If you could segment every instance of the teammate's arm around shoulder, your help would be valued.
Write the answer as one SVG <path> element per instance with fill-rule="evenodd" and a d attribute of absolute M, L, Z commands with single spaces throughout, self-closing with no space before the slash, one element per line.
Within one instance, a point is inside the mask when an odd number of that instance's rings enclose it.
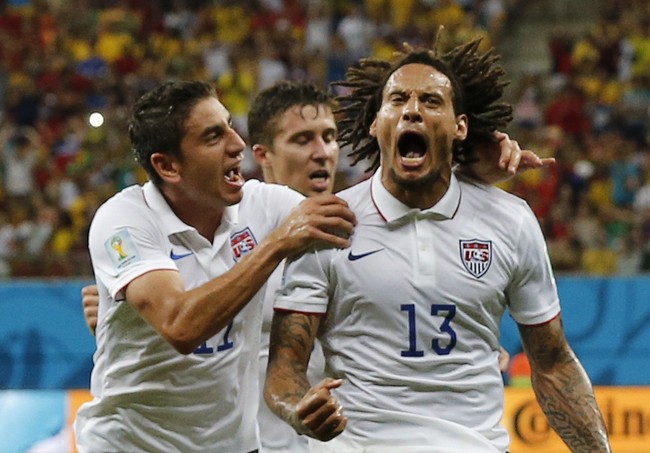
<path fill-rule="evenodd" d="M 294 208 L 284 222 L 271 233 L 262 244 L 275 249 L 282 259 L 300 254 L 308 248 L 320 243 L 342 248 L 349 247 L 349 237 L 353 231 L 356 220 L 354 215 L 345 201 L 333 194 L 315 196 L 302 200 L 298 206 Z"/>
<path fill-rule="evenodd" d="M 516 140 L 512 139 L 505 133 L 495 131 L 491 140 L 475 144 L 476 152 L 476 160 L 456 166 L 455 171 L 460 174 L 485 184 L 497 184 L 510 178 L 516 174 L 531 169 L 540 169 L 555 164 L 555 158 L 541 158 L 531 150 L 522 150 Z"/>
<path fill-rule="evenodd" d="M 170 270 L 156 270 L 137 277 L 126 287 L 126 298 L 145 320 L 157 330 L 175 349 L 184 354 L 189 354 L 205 341 L 225 327 L 248 303 L 283 259 L 295 255 L 316 244 L 327 244 L 338 247 L 346 247 L 350 240 L 335 233 L 342 232 L 349 237 L 354 227 L 354 215 L 343 200 L 332 195 L 306 199 L 293 209 L 283 223 L 274 230 L 250 253 L 228 271 L 196 288 L 187 291 L 178 271 Z"/>
<path fill-rule="evenodd" d="M 320 321 L 319 315 L 290 312 L 275 311 L 271 333 L 269 359 L 264 394 L 265 400 L 272 411 L 287 422 L 300 434 L 304 434 L 322 441 L 330 440 L 340 434 L 345 428 L 348 419 L 342 414 L 341 404 L 331 395 L 330 389 L 339 387 L 343 381 L 339 379 L 326 378 L 311 388 L 307 376 L 307 367 Z"/>
<path fill-rule="evenodd" d="M 537 399 L 551 426 L 572 451 L 589 452 L 611 452 L 605 423 L 595 398 L 589 378 L 565 337 L 561 317 L 559 315 L 547 323 L 533 326 L 519 325 L 523 345 L 531 364 L 532 384 Z"/>

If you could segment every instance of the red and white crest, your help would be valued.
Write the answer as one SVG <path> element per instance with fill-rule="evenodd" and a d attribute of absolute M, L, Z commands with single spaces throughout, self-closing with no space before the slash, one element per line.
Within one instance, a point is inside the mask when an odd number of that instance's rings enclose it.
<path fill-rule="evenodd" d="M 253 250 L 257 244 L 257 243 L 250 229 L 247 226 L 245 229 L 235 233 L 231 234 L 231 247 L 235 261 L 239 261 L 242 257 Z"/>
<path fill-rule="evenodd" d="M 474 239 L 470 240 L 459 240 L 461 260 L 464 266 L 468 272 L 477 278 L 479 278 L 485 274 L 489 268 L 492 260 L 492 242 L 483 240 Z"/>

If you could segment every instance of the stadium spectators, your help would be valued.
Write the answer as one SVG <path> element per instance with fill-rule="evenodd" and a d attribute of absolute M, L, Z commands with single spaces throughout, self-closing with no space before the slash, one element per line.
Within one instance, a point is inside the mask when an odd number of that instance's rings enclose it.
<path fill-rule="evenodd" d="M 388 57 L 403 40 L 418 44 L 430 43 L 440 21 L 445 22 L 444 49 L 481 34 L 487 35 L 483 46 L 496 45 L 507 35 L 504 25 L 517 9 L 527 6 L 520 0 L 364 1 L 248 0 L 234 3 L 187 0 L 105 2 L 28 0 L 20 2 L 0 1 L 0 136 L 0 208 L 6 223 L 15 203 L 27 204 L 27 222 L 39 226 L 37 253 L 1 251 L 6 275 L 90 275 L 85 238 L 93 208 L 118 189 L 145 178 L 132 161 L 128 144 L 124 140 L 126 108 L 142 93 L 165 79 L 202 78 L 216 82 L 241 134 L 246 137 L 244 118 L 253 95 L 278 77 L 312 81 L 320 86 L 342 78 L 352 56 L 363 49 L 375 56 Z M 559 209 L 568 230 L 572 232 L 584 199 L 595 205 L 590 215 L 604 225 L 604 246 L 620 257 L 630 240 L 640 249 L 650 249 L 650 215 L 641 207 L 650 179 L 648 136 L 650 131 L 650 11 L 643 0 L 607 1 L 599 19 L 588 33 L 580 35 L 565 30 L 549 41 L 551 74 L 527 74 L 527 80 L 513 80 L 515 116 L 513 135 L 527 148 L 558 157 L 558 166 L 539 175 L 526 173 L 510 183 L 509 189 L 530 201 L 542 225 L 557 224 L 558 213 L 549 210 L 568 191 L 571 202 Z M 577 265 L 567 265 L 575 259 L 552 254 L 553 264 L 572 272 L 590 272 L 580 264 L 585 250 L 566 233 L 545 232 L 550 242 L 576 244 L 558 255 L 577 255 Z M 75 244 L 62 250 L 66 266 L 55 265 L 53 240 L 66 231 L 76 236 Z M 94 129 L 87 120 L 93 111 L 102 112 L 104 124 Z M 15 131 L 29 131 L 29 142 L 18 151 Z M 363 167 L 346 171 L 351 183 L 360 178 Z M 625 272 L 646 271 L 643 258 L 637 270 L 631 260 Z M 247 171 L 252 176 L 260 174 L 249 157 Z M 555 138 L 551 147 L 546 136 L 550 129 Z M 548 154 L 538 151 L 548 145 Z M 344 155 L 340 166 L 348 166 Z"/>

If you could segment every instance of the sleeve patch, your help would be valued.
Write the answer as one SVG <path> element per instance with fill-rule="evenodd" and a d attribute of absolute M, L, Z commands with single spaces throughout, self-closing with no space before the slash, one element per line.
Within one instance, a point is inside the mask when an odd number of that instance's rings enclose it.
<path fill-rule="evenodd" d="M 134 242 L 130 235 L 129 231 L 125 228 L 123 228 L 106 240 L 104 244 L 107 252 L 116 270 L 121 270 L 130 264 L 141 260 L 140 254 L 139 254 Z"/>

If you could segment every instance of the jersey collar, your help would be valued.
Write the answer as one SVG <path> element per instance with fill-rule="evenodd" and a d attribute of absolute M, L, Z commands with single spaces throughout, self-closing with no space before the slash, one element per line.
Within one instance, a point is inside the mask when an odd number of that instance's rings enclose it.
<path fill-rule="evenodd" d="M 395 198 L 384 186 L 381 180 L 381 166 L 372 177 L 370 188 L 371 196 L 373 202 L 379 214 L 385 221 L 390 222 L 400 219 L 408 215 L 414 215 L 421 218 L 426 217 L 438 220 L 444 220 L 453 218 L 460 204 L 461 192 L 460 186 L 456 177 L 452 171 L 449 188 L 443 196 L 435 205 L 430 208 L 422 210 L 415 208 L 411 208 Z"/>
<path fill-rule="evenodd" d="M 160 218 L 162 227 L 165 229 L 167 234 L 169 235 L 186 231 L 197 231 L 194 227 L 188 225 L 178 218 L 166 201 L 158 188 L 150 181 L 144 184 L 143 189 L 145 200 L 148 205 L 156 214 Z M 227 206 L 224 212 L 221 225 L 233 225 L 237 223 L 238 214 L 237 205 Z"/>

